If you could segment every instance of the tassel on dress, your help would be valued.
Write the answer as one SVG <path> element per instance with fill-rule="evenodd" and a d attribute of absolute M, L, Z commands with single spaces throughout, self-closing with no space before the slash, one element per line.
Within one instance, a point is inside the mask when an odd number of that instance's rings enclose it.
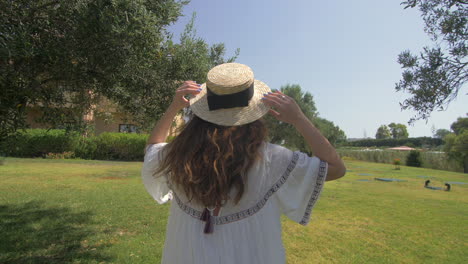
<path fill-rule="evenodd" d="M 209 210 L 206 208 L 205 208 L 201 216 L 201 220 L 203 221 L 207 221 L 210 214 Z"/>
<path fill-rule="evenodd" d="M 214 229 L 214 217 L 212 216 L 212 212 L 207 208 L 206 207 L 201 216 L 201 220 L 206 222 L 204 229 L 204 233 L 206 234 L 210 234 L 213 233 Z"/>

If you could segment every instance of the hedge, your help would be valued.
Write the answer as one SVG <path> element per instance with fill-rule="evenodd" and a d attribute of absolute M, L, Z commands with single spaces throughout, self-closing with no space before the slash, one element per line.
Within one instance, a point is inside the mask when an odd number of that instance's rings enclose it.
<path fill-rule="evenodd" d="M 144 157 L 144 150 L 148 136 L 146 135 L 129 133 L 115 133 L 105 132 L 96 137 L 82 138 L 75 149 L 75 156 L 86 159 L 109 160 L 142 161 Z"/>
<path fill-rule="evenodd" d="M 438 138 L 424 137 L 416 137 L 418 138 L 396 139 L 367 139 L 348 142 L 341 144 L 343 146 L 366 147 L 394 147 L 406 145 L 412 147 L 436 147 L 440 146 L 444 144 L 443 140 Z"/>
<path fill-rule="evenodd" d="M 72 151 L 75 147 L 79 136 L 77 133 L 67 133 L 65 130 L 55 129 L 48 130 L 44 129 L 28 129 L 17 132 L 15 135 L 9 137 L 2 145 L 1 155 L 19 157 L 45 157 L 47 153 L 60 153 Z"/>
<path fill-rule="evenodd" d="M 145 134 L 121 133 L 116 133 L 104 132 L 98 136 L 84 137 L 74 132 L 66 132 L 65 130 L 57 129 L 45 130 L 47 129 L 27 129 L 27 130 L 19 132 L 5 141 L 1 148 L 4 156 L 23 157 L 59 157 L 64 155 L 57 155 L 55 154 L 72 153 L 65 156 L 69 157 L 87 159 L 111 160 L 134 161 L 142 161 L 144 157 L 144 149 L 148 136 Z"/>

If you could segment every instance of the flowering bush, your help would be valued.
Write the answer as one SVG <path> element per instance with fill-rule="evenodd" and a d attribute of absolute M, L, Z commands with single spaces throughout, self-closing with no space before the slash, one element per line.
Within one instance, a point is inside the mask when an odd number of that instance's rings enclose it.
<path fill-rule="evenodd" d="M 398 170 L 400 169 L 401 161 L 400 159 L 396 158 L 393 160 L 393 164 L 395 165 L 395 169 Z"/>
<path fill-rule="evenodd" d="M 70 151 L 69 152 L 57 153 L 51 153 L 51 152 L 46 154 L 45 157 L 45 158 L 50 159 L 71 159 L 75 157 L 74 152 Z"/>

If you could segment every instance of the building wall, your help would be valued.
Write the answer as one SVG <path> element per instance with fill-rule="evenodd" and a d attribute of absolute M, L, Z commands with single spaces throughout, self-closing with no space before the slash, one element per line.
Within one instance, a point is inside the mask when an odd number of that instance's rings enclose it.
<path fill-rule="evenodd" d="M 106 98 L 104 98 L 100 104 L 92 107 L 92 109 L 89 114 L 83 116 L 83 120 L 85 120 L 95 125 L 95 130 L 96 136 L 104 132 L 119 132 L 119 126 L 122 124 L 128 124 L 135 125 L 136 123 L 132 121 L 130 117 L 122 113 L 116 112 L 118 111 L 116 105 Z M 51 128 L 49 126 L 35 122 L 34 119 L 39 117 L 41 114 L 41 110 L 37 106 L 32 106 L 27 109 L 27 122 L 31 128 Z M 183 120 L 182 115 L 177 115 L 174 120 L 173 124 L 170 129 L 169 136 L 175 136 L 179 133 L 178 128 L 184 125 L 185 121 Z M 108 113 L 109 118 L 106 118 L 106 116 L 101 114 L 96 114 L 100 112 L 104 112 Z M 152 131 L 146 131 L 149 133 Z"/>
<path fill-rule="evenodd" d="M 29 124 L 32 129 L 43 129 L 50 128 L 50 127 L 44 124 L 38 123 L 34 121 L 35 119 L 40 117 L 41 113 L 40 109 L 36 107 L 32 107 L 27 109 L 27 113 L 26 120 L 27 124 Z"/>
<path fill-rule="evenodd" d="M 129 124 L 133 125 L 135 124 L 131 119 L 127 118 L 127 121 L 123 121 L 125 120 L 125 115 L 120 113 L 112 113 L 112 120 L 108 121 L 107 121 L 103 118 L 96 116 L 94 119 L 95 130 L 97 135 L 102 133 L 105 132 L 119 132 L 120 125 L 123 124 Z"/>

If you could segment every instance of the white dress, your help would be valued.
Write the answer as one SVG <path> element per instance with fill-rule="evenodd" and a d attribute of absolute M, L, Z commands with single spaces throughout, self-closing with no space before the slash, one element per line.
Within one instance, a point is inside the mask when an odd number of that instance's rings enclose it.
<path fill-rule="evenodd" d="M 159 165 L 159 152 L 166 143 L 152 144 L 147 147 L 142 170 L 143 183 L 151 196 L 160 204 L 172 200 L 166 232 L 166 237 L 162 263 L 173 264 L 207 264 L 214 263 L 233 264 L 266 263 L 270 264 L 285 263 L 285 253 L 281 238 L 281 230 L 280 215 L 284 214 L 293 221 L 306 226 L 310 219 L 311 211 L 320 195 L 326 177 L 328 165 L 316 157 L 310 157 L 300 152 L 293 152 L 283 147 L 268 143 L 263 144 L 261 148 L 264 157 L 254 164 L 248 174 L 248 179 L 243 197 L 237 205 L 229 201 L 222 208 L 218 216 L 214 217 L 214 231 L 210 234 L 203 233 L 205 222 L 200 220 L 204 207 L 189 202 L 184 193 L 168 183 L 166 175 L 152 176 L 153 172 Z"/>

